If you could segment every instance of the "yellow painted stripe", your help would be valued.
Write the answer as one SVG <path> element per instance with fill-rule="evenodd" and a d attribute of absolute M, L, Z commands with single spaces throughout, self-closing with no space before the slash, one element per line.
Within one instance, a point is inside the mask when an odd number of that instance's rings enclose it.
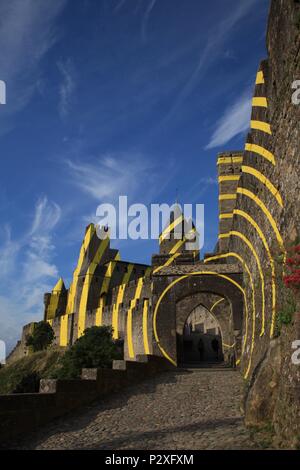
<path fill-rule="evenodd" d="M 103 297 L 100 297 L 99 304 L 98 308 L 96 309 L 95 320 L 95 326 L 102 326 L 103 320 L 103 315 L 104 301 Z"/>
<path fill-rule="evenodd" d="M 206 262 L 211 261 L 217 259 L 221 259 L 230 257 L 234 257 L 239 260 L 248 274 L 251 286 L 252 294 L 252 332 L 250 354 L 248 364 L 248 366 L 245 373 L 244 378 L 248 377 L 251 368 L 252 360 L 252 356 L 254 348 L 255 342 L 256 317 L 256 312 L 255 291 L 254 284 L 252 275 L 248 265 L 245 261 L 243 257 L 238 254 L 234 252 L 230 252 L 228 253 L 219 255 L 209 258 L 203 261 Z M 244 353 L 248 336 L 248 316 L 245 319 L 245 330 L 244 339 L 242 347 L 242 354 Z"/>
<path fill-rule="evenodd" d="M 270 337 L 272 338 L 274 334 L 276 314 L 276 284 L 275 279 L 276 281 L 275 266 L 274 261 L 269 247 L 266 239 L 261 229 L 251 216 L 245 212 L 237 209 L 233 213 L 240 216 L 245 219 L 254 227 L 258 234 L 263 244 L 268 255 L 269 260 L 271 267 L 272 277 L 271 281 L 272 289 L 272 315 L 270 333 Z"/>
<path fill-rule="evenodd" d="M 69 316 L 66 314 L 60 317 L 60 346 L 62 347 L 66 347 L 68 344 L 68 322 Z"/>
<path fill-rule="evenodd" d="M 84 278 L 84 282 L 82 290 L 79 308 L 78 319 L 78 338 L 81 337 L 85 329 L 85 324 L 87 304 L 89 292 L 90 287 L 94 273 L 99 263 L 109 244 L 109 237 L 101 241 L 95 255 L 93 260 L 89 266 Z"/>
<path fill-rule="evenodd" d="M 47 321 L 52 328 L 53 325 L 53 319 L 48 319 Z"/>
<path fill-rule="evenodd" d="M 275 233 L 275 235 L 279 245 L 283 252 L 285 252 L 284 243 L 275 221 L 273 217 L 265 205 L 260 199 L 260 198 L 255 195 L 250 191 L 244 188 L 237 187 L 237 193 L 241 194 L 249 198 L 255 202 L 262 210 L 266 216 L 270 223 Z"/>
<path fill-rule="evenodd" d="M 183 246 L 186 241 L 184 238 L 183 240 L 179 240 L 172 248 L 169 253 L 170 254 L 174 254 Z"/>
<path fill-rule="evenodd" d="M 226 175 L 222 176 L 219 176 L 218 181 L 219 183 L 233 181 L 239 181 L 240 177 L 240 175 Z"/>
<path fill-rule="evenodd" d="M 120 305 L 123 301 L 124 296 L 126 287 L 130 279 L 134 266 L 134 264 L 129 264 L 127 267 L 127 271 L 123 277 L 122 282 L 118 289 L 117 297 L 116 302 L 113 306 L 112 319 L 113 337 L 114 339 L 118 339 L 119 335 L 118 322 L 119 311 L 119 307 Z"/>
<path fill-rule="evenodd" d="M 256 261 L 261 281 L 261 286 L 262 306 L 262 322 L 260 336 L 262 336 L 265 332 L 265 283 L 264 276 L 260 260 L 258 255 L 255 249 L 249 239 L 242 233 L 238 231 L 230 231 L 229 233 L 220 235 L 219 238 L 228 238 L 231 236 L 235 236 L 239 238 L 245 243 L 252 253 Z"/>
<path fill-rule="evenodd" d="M 103 311 L 105 304 L 105 300 L 103 296 L 103 294 L 109 293 L 108 292 L 112 276 L 116 266 L 118 260 L 120 260 L 120 256 L 119 252 L 115 255 L 114 261 L 109 262 L 109 263 L 106 270 L 105 276 L 103 280 L 100 292 L 99 304 L 97 310 L 96 309 L 95 322 L 95 326 L 102 326 L 103 312 Z"/>
<path fill-rule="evenodd" d="M 245 148 L 246 151 L 252 152 L 257 154 L 261 156 L 270 162 L 274 165 L 276 164 L 274 155 L 263 147 L 255 144 L 246 143 Z"/>
<path fill-rule="evenodd" d="M 267 108 L 268 106 L 267 100 L 266 97 L 254 97 L 252 100 L 252 106 L 255 107 L 262 107 Z"/>
<path fill-rule="evenodd" d="M 251 129 L 258 130 L 259 130 L 266 133 L 270 135 L 272 135 L 271 127 L 269 123 L 261 121 L 255 120 L 251 120 Z"/>
<path fill-rule="evenodd" d="M 60 296 L 60 294 L 58 293 L 52 293 L 51 295 L 49 304 L 47 310 L 47 319 L 52 319 L 56 316 L 55 315 L 57 309 Z"/>
<path fill-rule="evenodd" d="M 178 224 L 182 223 L 183 219 L 183 214 L 181 214 L 178 218 L 166 227 L 161 234 L 159 238 L 159 242 L 161 243 L 164 239 L 168 237 L 170 233 Z"/>
<path fill-rule="evenodd" d="M 153 270 L 153 274 L 157 273 L 159 271 L 165 267 L 169 266 L 178 256 L 180 256 L 181 253 L 176 253 L 166 261 L 166 263 L 158 267 Z"/>
<path fill-rule="evenodd" d="M 72 282 L 69 289 L 66 313 L 69 314 L 73 313 L 75 309 L 75 304 L 77 289 L 78 281 L 78 277 L 80 273 L 84 259 L 85 254 L 90 243 L 93 235 L 95 233 L 95 229 L 94 225 L 90 224 L 86 233 L 80 250 L 78 262 L 73 274 Z"/>
<path fill-rule="evenodd" d="M 219 234 L 218 238 L 221 239 L 229 238 L 230 237 L 230 233 L 221 233 L 223 234 Z"/>
<path fill-rule="evenodd" d="M 223 213 L 219 215 L 219 219 L 221 220 L 225 219 L 229 219 L 233 218 L 233 213 Z"/>
<path fill-rule="evenodd" d="M 238 156 L 240 157 L 234 156 L 236 157 L 219 157 L 217 161 L 217 165 L 226 164 L 238 163 L 242 163 L 243 161 L 243 156 Z"/>
<path fill-rule="evenodd" d="M 210 310 L 212 312 L 217 305 L 225 300 L 225 298 L 222 298 L 220 299 L 214 303 Z M 213 258 L 207 258 L 210 260 L 215 257 L 211 257 Z M 206 260 L 203 261 L 206 262 Z"/>
<path fill-rule="evenodd" d="M 153 316 L 153 326 L 154 336 L 158 346 L 160 350 L 164 357 L 175 366 L 177 366 L 176 360 L 171 357 L 165 350 L 161 345 L 157 331 L 157 317 L 158 311 L 160 304 L 167 293 L 171 288 L 179 282 L 191 276 L 206 275 L 210 276 L 210 275 L 218 277 L 224 279 L 228 281 L 237 287 L 242 293 L 244 298 L 245 306 L 245 310 L 248 316 L 248 308 L 247 297 L 244 289 L 235 281 L 228 276 L 211 271 L 195 271 L 195 272 L 184 275 L 172 281 L 162 293 L 157 302 L 155 308 Z"/>
<path fill-rule="evenodd" d="M 237 195 L 235 194 L 220 194 L 219 197 L 219 201 L 228 200 L 235 200 L 237 199 Z"/>
<path fill-rule="evenodd" d="M 148 314 L 149 300 L 147 299 L 145 299 L 143 309 L 143 335 L 144 351 L 146 355 L 150 354 L 149 342 L 148 337 Z"/>
<path fill-rule="evenodd" d="M 133 309 L 135 308 L 136 304 L 139 299 L 141 295 L 144 279 L 145 278 L 139 278 L 138 281 L 135 293 L 133 300 L 131 300 L 130 305 L 130 307 L 127 313 L 127 336 L 128 354 L 131 359 L 134 358 L 133 333 L 132 335 L 132 321 Z"/>
<path fill-rule="evenodd" d="M 263 84 L 265 83 L 263 71 L 259 71 L 257 74 L 256 79 L 256 85 Z"/>
<path fill-rule="evenodd" d="M 266 186 L 266 187 L 276 199 L 279 205 L 283 208 L 283 201 L 281 196 L 279 192 L 276 187 L 272 184 L 268 178 L 260 172 L 252 167 L 246 166 L 242 166 L 242 172 L 248 174 L 249 174 L 257 178 L 260 182 Z"/>
<path fill-rule="evenodd" d="M 222 342 L 222 346 L 228 349 L 232 349 L 235 345 L 236 343 L 231 344 L 233 345 L 229 345 L 227 344 Z"/>
<path fill-rule="evenodd" d="M 178 251 L 187 241 L 186 237 L 184 237 L 183 240 L 179 240 L 171 249 L 169 253 L 170 254 L 174 254 L 178 252 Z M 196 231 L 196 229 L 194 228 L 188 233 L 192 233 Z"/>

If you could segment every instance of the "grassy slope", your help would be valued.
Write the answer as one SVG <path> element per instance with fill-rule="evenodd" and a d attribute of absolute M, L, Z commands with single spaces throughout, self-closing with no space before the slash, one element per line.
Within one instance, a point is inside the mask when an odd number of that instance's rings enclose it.
<path fill-rule="evenodd" d="M 59 349 L 51 349 L 51 350 L 34 353 L 0 369 L 0 394 L 7 394 L 12 393 L 16 386 L 21 380 L 24 377 L 34 372 L 38 373 L 41 378 L 46 378 L 51 376 L 57 365 L 59 359 L 64 353 L 64 351 Z"/>

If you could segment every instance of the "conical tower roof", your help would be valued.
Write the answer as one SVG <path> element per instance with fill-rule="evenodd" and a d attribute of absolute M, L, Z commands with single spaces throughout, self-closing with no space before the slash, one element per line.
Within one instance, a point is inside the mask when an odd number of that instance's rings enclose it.
<path fill-rule="evenodd" d="M 64 282 L 62 278 L 60 278 L 54 287 L 52 292 L 54 293 L 54 292 L 58 293 L 56 292 L 61 292 L 65 290 L 66 290 Z"/>

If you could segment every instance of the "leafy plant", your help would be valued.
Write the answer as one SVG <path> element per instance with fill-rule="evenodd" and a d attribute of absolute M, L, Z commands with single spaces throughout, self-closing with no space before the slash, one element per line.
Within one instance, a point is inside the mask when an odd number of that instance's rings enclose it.
<path fill-rule="evenodd" d="M 54 331 L 48 322 L 42 321 L 35 325 L 34 329 L 31 335 L 27 335 L 26 340 L 26 346 L 32 347 L 33 352 L 36 352 L 45 350 L 52 344 L 55 337 Z"/>
<path fill-rule="evenodd" d="M 112 338 L 112 328 L 107 326 L 98 327 L 94 326 L 85 330 L 84 335 L 77 340 L 71 348 L 67 351 L 61 360 L 58 368 L 52 376 L 54 378 L 65 378 L 71 379 L 80 377 L 82 367 L 83 368 L 95 368 L 99 367 L 104 368 L 110 368 L 113 360 L 121 357 L 120 351 L 116 342 Z"/>
<path fill-rule="evenodd" d="M 287 299 L 286 302 L 282 308 L 278 313 L 276 318 L 276 322 L 275 335 L 279 337 L 282 327 L 282 325 L 286 325 L 290 324 L 292 320 L 297 308 L 297 304 L 294 298 L 290 295 Z"/>

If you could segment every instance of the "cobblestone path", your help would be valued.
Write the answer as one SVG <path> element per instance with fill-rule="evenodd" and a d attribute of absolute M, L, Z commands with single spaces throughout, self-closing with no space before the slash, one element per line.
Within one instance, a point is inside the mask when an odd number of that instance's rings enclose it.
<path fill-rule="evenodd" d="M 212 369 L 184 370 L 177 369 L 126 389 L 122 394 L 116 394 L 67 417 L 59 419 L 42 429 L 39 433 L 28 436 L 27 441 L 19 441 L 13 448 L 34 449 L 144 449 L 251 449 L 256 448 L 243 423 L 243 417 L 240 409 L 243 385 L 240 373 L 229 369 Z"/>

